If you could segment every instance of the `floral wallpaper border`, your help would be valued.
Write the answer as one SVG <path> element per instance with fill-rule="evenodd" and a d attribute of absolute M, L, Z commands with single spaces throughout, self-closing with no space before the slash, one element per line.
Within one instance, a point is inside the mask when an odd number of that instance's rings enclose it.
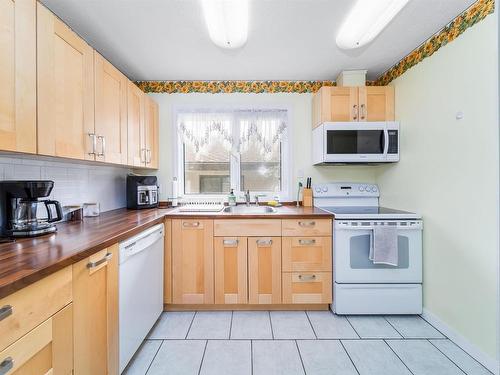
<path fill-rule="evenodd" d="M 136 85 L 143 91 L 149 93 L 239 93 L 312 93 L 318 91 L 321 86 L 335 86 L 335 81 L 137 81 Z M 439 49 L 455 39 L 467 29 L 479 22 L 494 11 L 495 5 L 495 0 L 478 0 L 443 28 L 385 72 L 376 81 L 367 81 L 367 86 L 382 86 L 386 85 L 426 58 L 430 56 Z"/>

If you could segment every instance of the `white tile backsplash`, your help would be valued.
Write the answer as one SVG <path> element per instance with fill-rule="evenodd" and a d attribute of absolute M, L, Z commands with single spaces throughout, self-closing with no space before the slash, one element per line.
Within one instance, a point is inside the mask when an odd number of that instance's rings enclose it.
<path fill-rule="evenodd" d="M 54 186 L 50 198 L 59 201 L 64 205 L 80 204 L 86 202 L 100 202 L 101 212 L 126 207 L 126 176 L 130 169 L 122 167 L 92 165 L 82 164 L 77 162 L 46 160 L 42 158 L 21 156 L 17 157 L 0 155 L 0 180 L 14 180 L 45 179 L 54 181 Z"/>

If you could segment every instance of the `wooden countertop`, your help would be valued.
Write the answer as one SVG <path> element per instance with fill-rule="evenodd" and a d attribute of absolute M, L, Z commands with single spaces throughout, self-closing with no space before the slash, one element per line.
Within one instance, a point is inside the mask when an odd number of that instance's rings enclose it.
<path fill-rule="evenodd" d="M 63 268 L 79 261 L 105 248 L 132 236 L 147 228 L 163 221 L 165 217 L 178 218 L 219 218 L 223 219 L 246 218 L 289 218 L 298 217 L 311 218 L 316 217 L 333 218 L 333 215 L 320 209 L 308 207 L 283 206 L 278 208 L 276 213 L 257 215 L 247 215 L 217 212 L 209 213 L 179 212 L 177 208 L 134 210 L 120 209 L 102 213 L 99 217 L 91 218 L 86 218 L 81 222 L 57 224 L 57 233 L 31 238 L 19 239 L 14 243 L 0 243 L 0 298 L 7 296 Z"/>

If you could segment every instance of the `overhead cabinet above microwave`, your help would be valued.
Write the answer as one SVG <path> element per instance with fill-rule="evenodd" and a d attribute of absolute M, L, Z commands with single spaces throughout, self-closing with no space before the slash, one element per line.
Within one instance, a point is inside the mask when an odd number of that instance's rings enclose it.
<path fill-rule="evenodd" d="M 327 122 L 320 125 L 313 129 L 313 164 L 317 165 L 321 164 L 370 163 L 378 163 L 395 162 L 399 161 L 399 122 Z"/>

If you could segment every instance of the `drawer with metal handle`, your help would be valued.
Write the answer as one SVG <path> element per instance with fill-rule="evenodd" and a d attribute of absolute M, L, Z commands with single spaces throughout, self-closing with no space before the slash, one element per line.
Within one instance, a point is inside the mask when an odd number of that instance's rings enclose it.
<path fill-rule="evenodd" d="M 283 237 L 282 248 L 282 269 L 284 272 L 305 271 L 332 271 L 332 238 L 328 236 L 316 236 L 314 237 Z"/>
<path fill-rule="evenodd" d="M 282 275 L 282 283 L 283 303 L 288 304 L 328 304 L 332 302 L 332 272 L 284 272 Z"/>
<path fill-rule="evenodd" d="M 303 219 L 288 219 L 282 221 L 282 236 L 331 236 L 332 232 L 332 219 L 309 219 L 305 218 Z"/>

